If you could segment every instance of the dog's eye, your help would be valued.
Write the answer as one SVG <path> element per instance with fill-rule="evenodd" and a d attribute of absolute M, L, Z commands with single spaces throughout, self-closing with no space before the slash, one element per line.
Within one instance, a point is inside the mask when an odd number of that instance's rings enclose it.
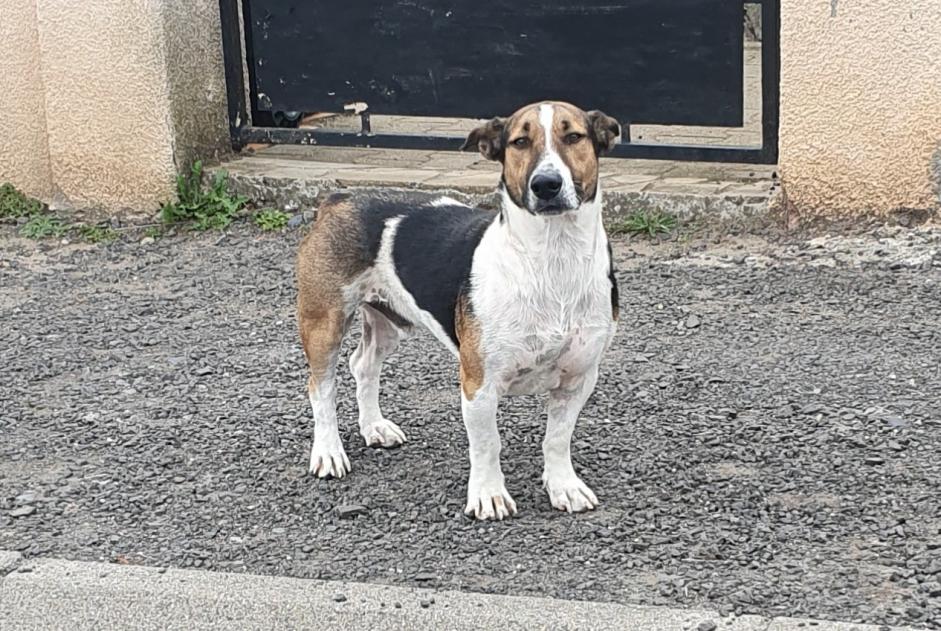
<path fill-rule="evenodd" d="M 512 145 L 518 148 L 524 148 L 528 147 L 530 143 L 530 139 L 527 137 L 521 137 L 512 141 Z"/>
<path fill-rule="evenodd" d="M 584 134 L 573 132 L 566 135 L 564 139 L 566 144 L 574 144 L 578 142 L 585 137 Z"/>

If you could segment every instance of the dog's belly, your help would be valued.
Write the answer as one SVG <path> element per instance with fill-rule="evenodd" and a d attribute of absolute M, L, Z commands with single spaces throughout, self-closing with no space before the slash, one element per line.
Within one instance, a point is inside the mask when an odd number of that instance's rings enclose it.
<path fill-rule="evenodd" d="M 502 372 L 504 389 L 508 395 L 542 394 L 559 387 L 563 380 L 574 378 L 584 374 L 597 364 L 614 330 L 610 325 L 596 325 L 577 328 L 565 333 L 528 335 L 508 347 L 508 364 Z"/>

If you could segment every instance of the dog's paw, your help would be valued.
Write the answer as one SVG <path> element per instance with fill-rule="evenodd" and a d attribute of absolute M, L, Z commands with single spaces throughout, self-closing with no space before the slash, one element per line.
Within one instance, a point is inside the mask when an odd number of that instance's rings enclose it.
<path fill-rule="evenodd" d="M 320 478 L 331 476 L 335 478 L 343 478 L 351 469 L 350 462 L 341 444 L 337 440 L 333 445 L 324 440 L 319 443 L 315 440 L 311 453 L 309 473 Z"/>
<path fill-rule="evenodd" d="M 471 485 L 468 492 L 468 500 L 464 512 L 468 515 L 472 515 L 481 520 L 501 520 L 517 513 L 516 504 L 502 483 L 498 485 Z"/>
<path fill-rule="evenodd" d="M 367 446 L 377 446 L 387 448 L 396 447 L 406 442 L 406 438 L 399 426 L 394 423 L 383 418 L 379 418 L 361 427 L 361 433 Z"/>
<path fill-rule="evenodd" d="M 589 487 L 582 482 L 575 474 L 563 477 L 544 476 L 544 481 L 551 503 L 554 508 L 568 512 L 582 512 L 588 510 L 592 510 L 598 506 L 599 502 L 596 496 Z"/>

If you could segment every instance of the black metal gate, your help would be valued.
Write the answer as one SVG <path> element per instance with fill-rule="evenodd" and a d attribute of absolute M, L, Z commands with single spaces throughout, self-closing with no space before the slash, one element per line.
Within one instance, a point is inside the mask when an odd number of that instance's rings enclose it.
<path fill-rule="evenodd" d="M 626 133 L 613 154 L 619 157 L 774 163 L 777 157 L 779 51 L 778 0 L 746 0 L 762 6 L 762 147 L 746 147 L 631 143 L 630 124 L 686 125 L 735 127 L 743 125 L 743 0 L 359 0 L 241 0 L 242 14 L 238 13 L 238 0 L 220 0 L 233 143 L 262 142 L 457 150 L 464 137 L 371 132 L 369 114 L 482 118 L 508 114 L 528 102 L 555 99 L 603 110 L 622 121 Z M 360 132 L 310 128 L 291 129 L 248 125 L 242 56 L 247 64 L 252 122 L 278 111 L 341 112 L 351 103 L 367 103 Z"/>

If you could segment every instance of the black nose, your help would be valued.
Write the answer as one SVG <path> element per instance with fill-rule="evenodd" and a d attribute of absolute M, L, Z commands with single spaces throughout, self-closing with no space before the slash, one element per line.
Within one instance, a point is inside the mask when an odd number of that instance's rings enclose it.
<path fill-rule="evenodd" d="M 532 191 L 538 199 L 545 201 L 550 200 L 557 196 L 562 188 L 563 182 L 561 176 L 554 174 L 539 174 L 532 178 L 530 187 Z"/>

